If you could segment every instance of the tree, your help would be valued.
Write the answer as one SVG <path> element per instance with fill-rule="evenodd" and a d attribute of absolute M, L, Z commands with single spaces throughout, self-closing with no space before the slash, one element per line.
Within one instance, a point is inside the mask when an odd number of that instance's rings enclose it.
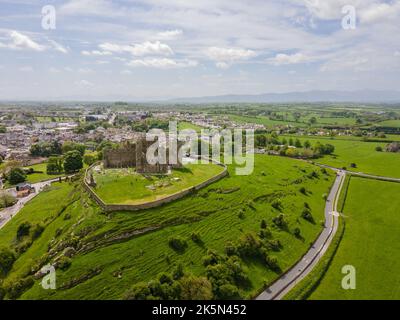
<path fill-rule="evenodd" d="M 9 193 L 7 192 L 2 191 L 1 193 L 0 191 L 0 209 L 9 207 L 13 205 L 17 202 L 17 199 Z"/>
<path fill-rule="evenodd" d="M 87 165 L 90 166 L 96 162 L 98 158 L 98 157 L 97 153 L 87 153 L 89 154 L 85 154 L 83 158 L 83 162 Z"/>
<path fill-rule="evenodd" d="M 62 172 L 63 170 L 62 158 L 60 157 L 50 157 L 47 164 L 46 170 L 47 174 L 57 174 Z"/>
<path fill-rule="evenodd" d="M 203 277 L 185 276 L 179 281 L 182 289 L 181 294 L 181 300 L 209 300 L 213 298 L 212 290 L 212 286 L 209 280 Z"/>
<path fill-rule="evenodd" d="M 299 139 L 296 139 L 295 142 L 295 147 L 300 148 L 302 147 L 302 145 Z"/>
<path fill-rule="evenodd" d="M 304 142 L 304 148 L 309 149 L 311 146 L 311 144 L 308 140 Z"/>
<path fill-rule="evenodd" d="M 22 168 L 17 167 L 17 168 L 12 168 L 8 176 L 8 179 L 11 184 L 16 184 L 24 182 L 26 179 L 26 174 Z"/>
<path fill-rule="evenodd" d="M 82 156 L 80 152 L 76 150 L 72 151 L 67 152 L 64 158 L 64 169 L 66 173 L 72 173 L 78 171 L 83 168 L 83 163 Z"/>
<path fill-rule="evenodd" d="M 83 156 L 86 148 L 85 145 L 76 143 L 70 141 L 66 141 L 62 146 L 62 153 L 65 154 L 71 151 L 79 151 L 79 152 L 83 158 Z"/>
<path fill-rule="evenodd" d="M 51 155 L 57 155 L 61 154 L 61 146 L 59 142 L 55 141 L 51 143 L 41 143 L 35 144 L 31 146 L 30 151 L 31 155 L 37 157 L 48 157 Z"/>
<path fill-rule="evenodd" d="M 236 285 L 230 284 L 224 284 L 218 288 L 218 296 L 220 299 L 227 300 L 237 300 L 241 298 L 241 296 L 239 290 Z"/>
<path fill-rule="evenodd" d="M 169 246 L 175 250 L 178 251 L 183 251 L 186 249 L 187 245 L 187 241 L 183 238 L 179 236 L 175 236 L 177 237 L 170 237 L 168 240 Z"/>
<path fill-rule="evenodd" d="M 310 125 L 311 123 L 312 125 L 317 123 L 317 121 L 316 117 L 311 117 L 309 121 Z"/>

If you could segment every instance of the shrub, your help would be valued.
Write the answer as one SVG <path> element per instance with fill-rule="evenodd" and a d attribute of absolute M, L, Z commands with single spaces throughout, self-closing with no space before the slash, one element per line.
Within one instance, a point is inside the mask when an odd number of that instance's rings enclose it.
<path fill-rule="evenodd" d="M 282 245 L 279 239 L 274 239 L 276 240 L 270 240 L 267 242 L 267 246 L 270 250 L 275 251 L 280 251 L 280 250 L 282 247 Z"/>
<path fill-rule="evenodd" d="M 233 242 L 228 242 L 225 246 L 225 252 L 228 256 L 232 256 L 237 254 L 237 249 Z"/>
<path fill-rule="evenodd" d="M 184 272 L 184 268 L 182 264 L 183 263 L 179 263 L 173 271 L 172 276 L 174 280 L 178 280 L 182 278 L 183 277 L 185 273 Z"/>
<path fill-rule="evenodd" d="M 183 300 L 209 300 L 213 298 L 212 287 L 211 283 L 207 278 L 203 277 L 186 276 L 182 278 L 179 282 L 181 286 L 181 294 L 180 298 Z"/>
<path fill-rule="evenodd" d="M 268 227 L 264 229 L 261 229 L 259 233 L 259 237 L 262 239 L 270 238 L 272 236 L 272 232 L 271 231 Z"/>
<path fill-rule="evenodd" d="M 278 271 L 280 269 L 278 263 L 278 259 L 276 257 L 272 256 L 266 255 L 265 260 L 267 266 L 272 270 Z"/>
<path fill-rule="evenodd" d="M 30 230 L 31 226 L 32 225 L 28 222 L 24 222 L 20 224 L 17 230 L 17 239 L 20 239 L 25 236 L 29 235 Z"/>
<path fill-rule="evenodd" d="M 15 261 L 15 256 L 13 252 L 8 249 L 4 248 L 1 248 L 3 249 L 0 249 L 0 276 L 5 276 L 11 270 L 12 266 Z"/>
<path fill-rule="evenodd" d="M 300 238 L 301 236 L 301 232 L 300 228 L 296 227 L 293 232 L 293 234 L 294 234 L 296 238 Z"/>
<path fill-rule="evenodd" d="M 150 289 L 149 289 L 147 284 L 143 282 L 139 282 L 124 294 L 124 299 L 127 300 L 146 300 L 151 294 Z"/>
<path fill-rule="evenodd" d="M 172 277 L 168 274 L 164 272 L 159 275 L 159 280 L 160 284 L 164 284 L 165 283 L 170 285 L 174 282 L 173 281 Z"/>
<path fill-rule="evenodd" d="M 21 296 L 24 292 L 33 286 L 34 282 L 34 281 L 31 276 L 14 282 L 10 282 L 7 288 L 6 289 L 7 294 L 10 299 L 16 299 Z"/>
<path fill-rule="evenodd" d="M 261 229 L 266 229 L 267 227 L 267 223 L 265 219 L 262 220 L 260 225 Z"/>
<path fill-rule="evenodd" d="M 212 250 L 208 250 L 207 254 L 204 258 L 203 256 L 203 265 L 206 267 L 210 265 L 213 265 L 218 264 L 221 258 L 216 251 Z"/>
<path fill-rule="evenodd" d="M 261 247 L 261 243 L 254 234 L 250 233 L 246 233 L 248 234 L 243 235 L 239 240 L 238 248 L 237 249 L 239 253 L 242 257 L 255 257 L 259 254 L 259 250 Z"/>
<path fill-rule="evenodd" d="M 200 243 L 201 242 L 201 238 L 199 233 L 197 232 L 193 232 L 191 235 L 191 237 L 192 241 L 196 243 Z"/>
<path fill-rule="evenodd" d="M 281 214 L 278 216 L 273 218 L 272 220 L 274 224 L 278 227 L 282 229 L 286 227 L 287 227 L 287 222 L 284 215 L 282 214 Z"/>
<path fill-rule="evenodd" d="M 183 238 L 178 236 L 176 237 L 170 237 L 168 241 L 170 247 L 177 251 L 183 251 L 185 250 L 187 246 L 187 241 Z"/>
<path fill-rule="evenodd" d="M 303 218 L 308 221 L 313 223 L 314 221 L 314 219 L 310 210 L 306 208 L 302 211 L 302 218 Z"/>
<path fill-rule="evenodd" d="M 282 207 L 281 200 L 279 199 L 275 199 L 271 204 L 272 207 L 277 210 L 281 210 L 281 205 Z"/>
<path fill-rule="evenodd" d="M 6 292 L 4 288 L 2 287 L 1 286 L 1 281 L 0 283 L 0 300 L 1 302 L 4 298 L 6 294 Z"/>
<path fill-rule="evenodd" d="M 224 300 L 238 300 L 242 298 L 239 291 L 238 287 L 232 284 L 224 284 L 218 288 L 218 298 Z"/>
<path fill-rule="evenodd" d="M 299 189 L 300 193 L 301 193 L 305 195 L 307 194 L 306 188 L 304 187 L 302 187 Z"/>
<path fill-rule="evenodd" d="M 70 266 L 72 262 L 73 261 L 69 258 L 65 256 L 62 256 L 58 262 L 58 268 L 64 271 L 67 270 Z"/>
<path fill-rule="evenodd" d="M 36 224 L 32 230 L 32 239 L 34 240 L 38 238 L 43 232 L 45 228 L 43 224 Z"/>

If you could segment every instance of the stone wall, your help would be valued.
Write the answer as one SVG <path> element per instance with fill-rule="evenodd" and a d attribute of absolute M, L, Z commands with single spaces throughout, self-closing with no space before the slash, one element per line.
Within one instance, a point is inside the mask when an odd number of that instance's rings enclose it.
<path fill-rule="evenodd" d="M 95 166 L 99 163 L 93 165 L 87 169 L 85 174 L 84 181 L 84 186 L 90 195 L 104 211 L 108 212 L 117 211 L 135 211 L 147 209 L 157 207 L 162 205 L 179 199 L 187 195 L 203 188 L 223 178 L 228 175 L 228 171 L 226 165 L 212 160 L 209 161 L 224 168 L 224 170 L 219 174 L 195 186 L 182 190 L 181 191 L 161 199 L 140 204 L 134 205 L 106 204 L 95 192 L 89 185 L 89 176 L 88 172 Z"/>

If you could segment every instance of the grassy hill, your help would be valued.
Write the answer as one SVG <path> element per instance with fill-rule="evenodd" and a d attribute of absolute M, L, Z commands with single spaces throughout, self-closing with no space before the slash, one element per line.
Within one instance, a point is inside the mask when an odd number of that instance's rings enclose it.
<path fill-rule="evenodd" d="M 399 212 L 400 198 L 396 195 L 400 194 L 400 184 L 357 178 L 352 177 L 350 181 L 347 198 L 344 208 L 344 217 L 346 225 L 344 234 L 337 252 L 327 272 L 319 285 L 310 297 L 312 299 L 400 299 L 400 277 L 397 272 L 400 267 L 399 253 L 400 249 L 400 238 L 399 234 L 400 222 Z M 341 271 L 344 265 L 353 265 L 356 270 L 356 290 L 344 290 L 341 286 L 341 282 L 344 275 Z"/>
<path fill-rule="evenodd" d="M 230 243 L 242 243 L 244 239 L 254 238 L 257 242 L 262 243 L 269 255 L 276 257 L 278 268 L 269 267 L 262 258 L 250 256 L 240 258 L 240 265 L 247 280 L 245 285 L 238 285 L 240 295 L 245 298 L 253 297 L 301 257 L 322 229 L 321 223 L 325 205 L 323 194 L 328 192 L 334 178 L 334 174 L 322 172 L 318 167 L 290 159 L 265 156 L 256 156 L 254 173 L 249 176 L 235 176 L 233 165 L 229 169 L 232 175 L 180 200 L 158 208 L 136 212 L 120 212 L 105 214 L 86 196 L 79 183 L 55 183 L 51 188 L 34 199 L 0 231 L 0 241 L 2 246 L 14 251 L 17 258 L 12 268 L 4 279 L 2 286 L 7 292 L 7 298 L 37 299 L 121 299 L 127 290 L 137 283 L 154 279 L 162 272 L 169 272 L 181 264 L 186 272 L 198 276 L 207 276 L 209 271 L 202 262 L 210 249 L 222 256 Z M 57 260 L 57 290 L 44 290 L 33 276 L 40 266 Z M 177 250 L 170 246 L 169 239 L 178 237 L 187 243 L 183 250 Z M 16 237 L 22 222 L 28 222 L 32 225 L 29 233 L 21 237 Z M 315 222 L 311 223 L 302 217 L 306 202 L 309 207 Z M 259 239 L 261 220 L 267 223 L 263 233 L 270 233 L 263 239 Z M 44 228 L 39 236 L 33 234 L 38 223 Z M 286 226 L 278 226 L 276 220 L 282 214 Z M 73 253 L 71 259 L 64 256 L 65 250 Z M 300 235 L 296 234 L 296 227 L 300 230 Z"/>

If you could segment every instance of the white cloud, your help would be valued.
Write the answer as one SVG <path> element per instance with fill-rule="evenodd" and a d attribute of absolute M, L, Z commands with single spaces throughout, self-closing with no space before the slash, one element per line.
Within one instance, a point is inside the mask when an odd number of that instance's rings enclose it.
<path fill-rule="evenodd" d="M 389 19 L 394 19 L 399 18 L 400 10 L 400 2 L 397 1 L 392 3 L 374 3 L 362 10 L 360 10 L 360 18 L 362 23 L 371 23 L 385 21 Z"/>
<path fill-rule="evenodd" d="M 59 69 L 52 67 L 50 69 L 49 67 L 49 72 L 52 73 L 60 73 L 61 71 Z"/>
<path fill-rule="evenodd" d="M 355 72 L 368 71 L 372 70 L 374 67 L 370 64 L 370 60 L 366 57 L 359 56 L 353 55 L 348 56 L 339 58 L 331 60 L 322 65 L 320 69 L 321 72 L 334 72 L 344 70 Z"/>
<path fill-rule="evenodd" d="M 79 87 L 93 87 L 94 85 L 94 84 L 86 80 L 78 80 L 80 81 L 76 81 L 74 84 Z"/>
<path fill-rule="evenodd" d="M 164 44 L 159 41 L 153 42 L 147 41 L 141 44 L 127 45 L 122 45 L 111 43 L 104 43 L 99 45 L 99 48 L 105 51 L 111 52 L 122 53 L 126 52 L 130 53 L 135 56 L 156 55 L 164 55 L 166 56 L 173 55 L 173 50 L 166 44 Z"/>
<path fill-rule="evenodd" d="M 127 63 L 128 66 L 133 67 L 148 67 L 164 69 L 175 68 L 180 68 L 193 67 L 198 65 L 197 61 L 190 60 L 186 60 L 178 61 L 172 59 L 166 58 L 149 58 L 145 59 L 139 59 L 133 60 Z"/>
<path fill-rule="evenodd" d="M 29 66 L 22 66 L 24 67 L 20 67 L 19 70 L 22 72 L 32 72 L 34 71 L 33 67 Z"/>
<path fill-rule="evenodd" d="M 276 66 L 284 65 L 297 64 L 307 62 L 311 60 L 310 58 L 301 53 L 297 53 L 291 55 L 280 53 L 275 56 L 275 57 L 268 60 L 270 63 Z"/>
<path fill-rule="evenodd" d="M 254 51 L 245 49 L 230 48 L 210 47 L 207 51 L 209 57 L 214 60 L 219 61 L 231 61 L 247 59 L 256 56 L 256 54 Z"/>
<path fill-rule="evenodd" d="M 71 0 L 59 7 L 57 12 L 63 15 L 98 15 L 102 16 L 106 15 L 111 16 L 115 11 L 113 6 L 111 2 L 107 0 Z"/>
<path fill-rule="evenodd" d="M 394 54 L 395 57 L 400 57 L 400 51 L 396 51 Z"/>
<path fill-rule="evenodd" d="M 228 69 L 230 66 L 230 64 L 225 62 L 217 62 L 216 65 L 217 68 L 224 69 Z"/>
<path fill-rule="evenodd" d="M 92 73 L 94 71 L 89 68 L 80 68 L 76 71 L 79 73 L 84 74 Z"/>
<path fill-rule="evenodd" d="M 132 74 L 132 71 L 128 70 L 123 70 L 119 73 L 123 75 L 128 75 Z"/>
<path fill-rule="evenodd" d="M 161 32 L 160 31 L 157 35 L 158 38 L 165 40 L 170 40 L 175 39 L 182 35 L 183 33 L 183 31 L 179 29 L 174 29 L 176 30 L 169 30 Z"/>
<path fill-rule="evenodd" d="M 33 40 L 28 36 L 21 33 L 17 31 L 13 30 L 14 31 L 7 32 L 6 36 L 8 41 L 7 43 L 0 43 L 0 48 L 6 48 L 10 49 L 21 50 L 26 49 L 36 51 L 43 51 L 47 48 L 45 46 L 41 45 Z"/>
<path fill-rule="evenodd" d="M 82 53 L 80 54 L 87 56 L 107 56 L 112 55 L 112 53 L 108 51 L 104 51 L 94 50 L 90 51 L 84 50 L 80 52 Z"/>
<path fill-rule="evenodd" d="M 49 40 L 49 41 L 55 50 L 65 54 L 67 54 L 69 50 L 57 42 L 53 40 Z"/>
<path fill-rule="evenodd" d="M 97 60 L 95 63 L 99 65 L 103 65 L 108 64 L 111 62 L 104 60 Z"/>

